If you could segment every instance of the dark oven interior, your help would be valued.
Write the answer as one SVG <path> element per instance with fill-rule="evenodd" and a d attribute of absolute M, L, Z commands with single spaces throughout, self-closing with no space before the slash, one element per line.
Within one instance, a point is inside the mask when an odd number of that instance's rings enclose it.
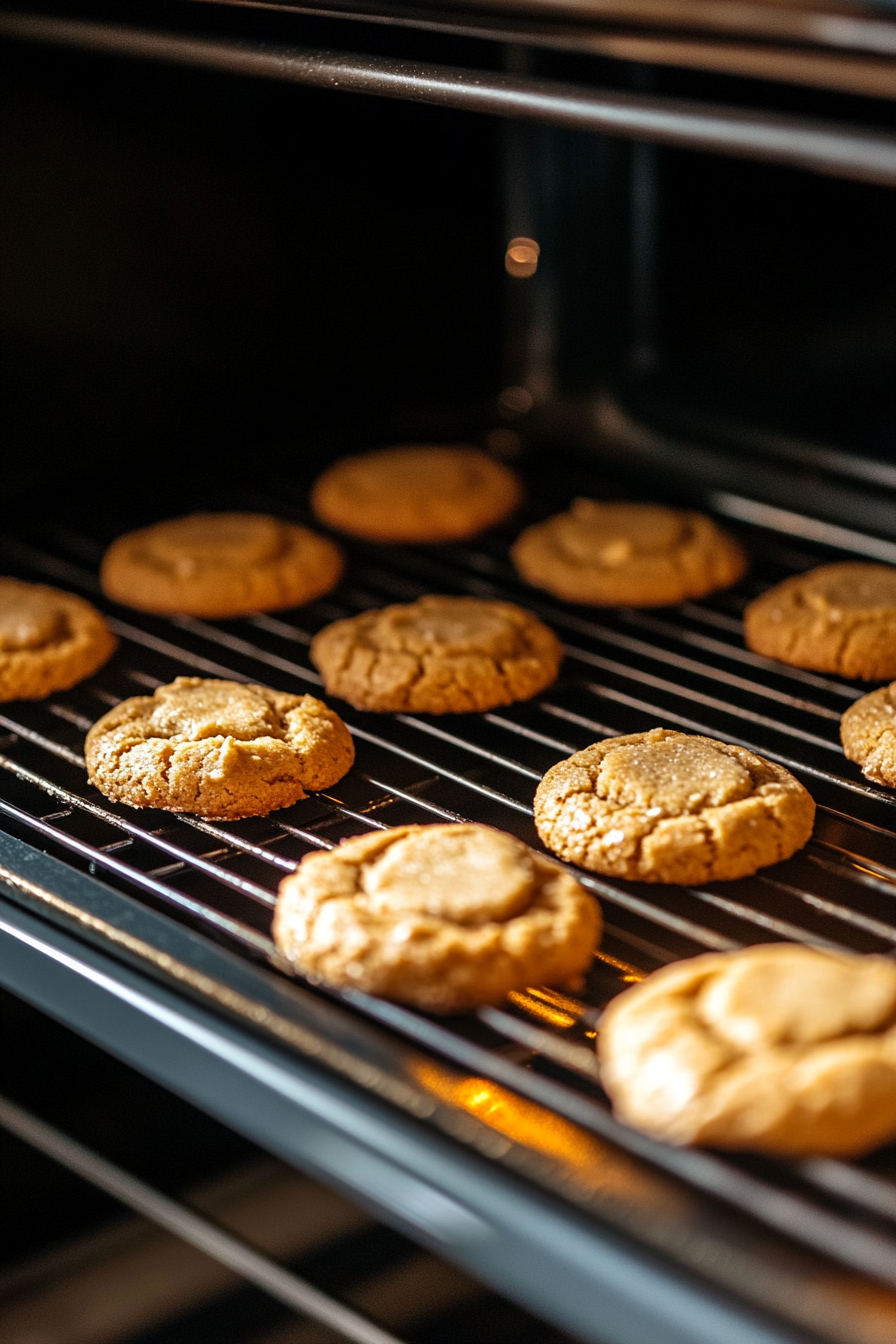
<path fill-rule="evenodd" d="M 597 1080 L 593 1042 L 602 1005 L 647 971 L 698 952 L 780 939 L 890 954 L 896 945 L 896 797 L 842 758 L 837 721 L 865 686 L 774 664 L 742 647 L 743 605 L 781 577 L 845 555 L 896 563 L 894 170 L 808 169 L 479 113 L 245 75 L 205 59 L 134 59 L 107 36 L 118 24 L 243 51 L 348 49 L 368 60 L 559 82 L 665 107 L 672 99 L 885 141 L 894 121 L 883 74 L 787 81 L 615 57 L 520 7 L 513 20 L 401 9 L 312 12 L 187 3 L 59 7 L 5 27 L 3 93 L 3 572 L 81 592 L 106 610 L 122 644 L 110 664 L 71 692 L 0 706 L 0 864 L 7 1099 L 2 1102 L 9 1224 L 0 1271 L 0 1339 L 22 1339 L 21 1295 L 50 1282 L 66 1301 L 106 1257 L 109 1285 L 135 1273 L 127 1226 L 106 1222 L 122 1202 L 194 1244 L 221 1224 L 245 1238 L 219 1252 L 255 1289 L 212 1288 L 149 1325 L 103 1325 L 109 1339 L 331 1339 L 285 1321 L 310 1302 L 269 1257 L 288 1261 L 323 1292 L 412 1339 L 653 1341 L 885 1341 L 896 1324 L 896 1152 L 887 1148 L 862 1161 L 779 1162 L 666 1148 L 614 1122 Z M 533 788 L 550 764 L 596 739 L 660 724 L 743 744 L 795 771 L 819 804 L 814 839 L 798 856 L 753 878 L 691 890 L 583 878 L 603 903 L 607 934 L 581 996 L 534 988 L 469 1018 L 440 1021 L 357 994 L 329 994 L 281 975 L 268 931 L 276 883 L 303 855 L 374 827 L 466 817 L 496 825 L 535 845 Z M 494 713 L 446 718 L 344 712 L 356 739 L 357 767 L 334 788 L 266 818 L 222 824 L 119 807 L 86 785 L 83 733 L 110 704 L 182 674 L 212 674 L 314 691 L 310 636 L 336 617 L 430 592 L 509 597 L 546 619 L 567 646 L 561 681 L 534 700 Z M 350 568 L 335 594 L 299 610 L 220 622 L 140 616 L 101 597 L 96 572 L 105 545 L 125 529 L 195 508 L 253 508 L 308 522 L 308 484 L 334 456 L 390 442 L 464 439 L 515 462 L 528 483 L 524 516 L 472 543 L 413 549 L 349 542 Z M 523 586 L 506 556 L 516 530 L 578 494 L 683 499 L 714 512 L 746 540 L 754 568 L 736 588 L 671 610 L 572 608 Z M 538 269 L 525 277 L 504 266 L 511 238 L 538 240 Z M 94 1166 L 34 1113 L 123 1165 Z M 319 1319 L 353 1339 L 372 1328 L 317 1305 Z M 165 1208 L 125 1182 L 124 1167 L 152 1186 Z"/>

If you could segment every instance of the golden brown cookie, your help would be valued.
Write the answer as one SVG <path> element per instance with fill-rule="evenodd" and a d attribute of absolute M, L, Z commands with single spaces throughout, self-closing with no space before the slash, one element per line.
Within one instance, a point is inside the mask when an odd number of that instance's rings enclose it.
<path fill-rule="evenodd" d="M 301 605 L 331 590 L 343 573 L 343 555 L 332 542 L 300 526 L 258 513 L 198 513 L 162 522 L 119 537 L 107 550 L 101 566 L 101 584 L 107 596 L 126 605 L 148 612 L 224 618 Z"/>
<path fill-rule="evenodd" d="M 275 942 L 299 972 L 337 987 L 352 987 L 438 1013 L 453 1013 L 503 1001 L 509 991 L 540 983 L 571 984 L 589 967 L 602 928 L 597 903 L 574 878 L 509 835 L 482 825 L 464 824 L 405 826 L 351 838 L 329 852 L 306 855 L 296 872 L 282 881 L 273 928 Z"/>
<path fill-rule="evenodd" d="M 741 747 L 657 727 L 647 732 L 601 741 L 558 763 L 547 772 L 536 790 L 534 812 L 538 832 L 545 845 L 562 858 L 593 871 L 638 881 L 692 884 L 740 878 L 790 856 L 810 839 L 816 806 L 805 788 L 783 767 L 766 761 Z"/>
<path fill-rule="evenodd" d="M 896 677 L 896 567 L 862 562 L 844 562 L 823 566 L 788 579 L 761 595 L 746 608 L 744 615 L 745 640 L 750 650 L 794 666 L 868 680 Z"/>
<path fill-rule="evenodd" d="M 98 611 L 84 599 L 49 586 L 28 583 L 10 578 L 0 578 L 0 702 L 18 699 L 40 699 L 55 691 L 68 689 L 96 671 L 114 652 L 118 641 Z"/>
<path fill-rule="evenodd" d="M 571 602 L 601 605 L 660 606 L 673 604 L 729 586 L 742 577 L 747 568 L 747 556 L 739 543 L 707 517 L 696 512 L 643 503 L 608 503 L 587 499 L 575 499 L 567 513 L 556 515 L 525 530 L 511 548 L 511 557 L 520 575 L 528 582 Z"/>
<path fill-rule="evenodd" d="M 514 472 L 475 447 L 462 446 L 409 446 L 389 448 L 338 461 L 320 476 L 312 489 L 311 502 L 316 518 L 333 528 L 374 541 L 400 543 L 433 543 L 467 538 L 505 519 L 519 504 L 523 493 L 520 481 Z"/>
<path fill-rule="evenodd" d="M 342 720 L 319 699 L 277 692 L 258 685 L 180 676 L 172 684 L 158 688 L 153 695 L 128 698 L 106 714 L 88 732 L 85 749 L 90 782 L 108 797 L 133 806 L 195 813 L 210 818 L 261 816 L 304 798 L 307 789 L 316 790 L 331 786 L 347 772 L 355 759 L 352 739 Z"/>
<path fill-rule="evenodd" d="M 355 708 L 382 712 L 415 711 L 436 714 L 479 711 L 529 698 L 556 680 L 563 650 L 554 633 L 529 613 L 512 604 L 475 598 L 433 595 L 407 605 L 398 604 L 338 621 L 320 631 L 311 644 L 311 660 L 323 675 L 327 693 L 349 701 Z"/>
<path fill-rule="evenodd" d="M 842 716 L 840 730 L 844 751 L 848 759 L 859 764 L 867 777 L 879 783 L 896 787 L 896 680 L 888 686 L 880 688 L 866 695 L 849 707 Z"/>
<path fill-rule="evenodd" d="M 731 953 L 703 955 L 662 969 L 612 1001 L 600 1021 L 599 1045 L 602 1081 L 620 1119 L 674 1143 L 707 1145 L 785 1155 L 857 1156 L 896 1137 L 896 964 L 888 957 L 839 954 L 787 944 L 770 944 Z"/>

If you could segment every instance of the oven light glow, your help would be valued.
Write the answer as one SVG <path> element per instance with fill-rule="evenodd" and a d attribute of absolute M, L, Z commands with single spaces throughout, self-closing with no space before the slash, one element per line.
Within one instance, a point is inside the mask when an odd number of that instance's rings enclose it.
<path fill-rule="evenodd" d="M 505 269 L 508 274 L 516 278 L 528 278 L 536 273 L 540 252 L 539 244 L 533 239 L 525 237 L 517 237 L 511 239 L 505 254 Z"/>

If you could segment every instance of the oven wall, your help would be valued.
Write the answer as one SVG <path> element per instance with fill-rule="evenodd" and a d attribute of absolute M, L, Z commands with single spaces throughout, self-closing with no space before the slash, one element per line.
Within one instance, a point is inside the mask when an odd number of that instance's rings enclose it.
<path fill-rule="evenodd" d="M 444 437 L 473 432 L 500 388 L 504 275 L 499 126 L 492 119 L 223 75 L 9 44 L 4 54 L 2 145 L 2 354 L 7 492 L 105 463 L 132 474 L 257 453 L 310 456 L 389 438 L 431 433 Z"/>

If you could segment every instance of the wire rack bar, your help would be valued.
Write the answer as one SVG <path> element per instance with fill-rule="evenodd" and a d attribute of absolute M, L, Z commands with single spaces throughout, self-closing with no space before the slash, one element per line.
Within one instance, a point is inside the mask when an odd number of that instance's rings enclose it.
<path fill-rule="evenodd" d="M 237 75 L 278 80 L 324 89 L 381 96 L 664 144 L 782 164 L 814 172 L 890 186 L 896 184 L 896 139 L 878 129 L 654 95 L 639 95 L 537 79 L 518 79 L 489 71 L 430 65 L 401 59 L 233 42 L 123 25 L 7 12 L 0 17 L 0 33 L 11 39 L 59 45 L 104 54 L 208 68 Z M 725 512 L 728 497 L 720 493 L 717 508 Z"/>

